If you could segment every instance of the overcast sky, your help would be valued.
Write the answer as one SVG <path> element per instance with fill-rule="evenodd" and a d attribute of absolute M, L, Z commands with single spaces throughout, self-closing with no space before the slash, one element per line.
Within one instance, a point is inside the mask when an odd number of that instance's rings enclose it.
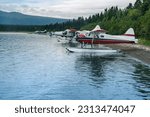
<path fill-rule="evenodd" d="M 25 14 L 43 16 L 53 17 L 66 18 L 76 18 L 80 16 L 82 16 L 86 17 L 93 14 L 98 13 L 99 13 L 105 9 L 105 8 L 109 8 L 112 6 L 117 6 L 120 8 L 125 8 L 129 3 L 133 3 L 134 4 L 136 0 L 0 0 L 0 10 L 7 11 L 11 11 L 20 12 Z"/>

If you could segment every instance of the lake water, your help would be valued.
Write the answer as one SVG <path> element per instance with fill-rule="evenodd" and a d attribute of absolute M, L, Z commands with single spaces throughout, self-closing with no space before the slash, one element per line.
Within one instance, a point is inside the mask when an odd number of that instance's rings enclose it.
<path fill-rule="evenodd" d="M 127 55 L 121 54 L 105 56 L 100 56 L 99 54 L 89 53 L 68 53 L 65 48 L 69 45 L 59 43 L 55 37 L 51 38 L 47 35 L 40 35 L 20 33 L 0 33 L 0 99 L 10 99 L 14 100 L 19 99 L 50 100 L 67 100 L 65 99 L 78 100 L 86 99 L 93 100 L 112 100 L 123 99 L 127 100 L 134 99 L 136 100 L 143 99 L 141 100 L 150 99 L 150 65 L 143 64 L 143 63 Z"/>

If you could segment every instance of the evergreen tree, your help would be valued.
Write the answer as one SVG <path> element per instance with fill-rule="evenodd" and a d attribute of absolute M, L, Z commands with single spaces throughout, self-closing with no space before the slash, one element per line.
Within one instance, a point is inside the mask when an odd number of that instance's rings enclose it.
<path fill-rule="evenodd" d="M 135 5 L 134 3 L 134 8 L 139 9 L 140 8 L 142 4 L 141 0 L 136 0 Z"/>
<path fill-rule="evenodd" d="M 128 9 L 134 8 L 133 7 L 132 3 L 128 3 L 130 4 L 127 6 L 127 10 Z"/>
<path fill-rule="evenodd" d="M 150 7 L 150 0 L 143 0 L 143 5 L 142 3 L 141 10 L 142 14 L 144 14 Z"/>

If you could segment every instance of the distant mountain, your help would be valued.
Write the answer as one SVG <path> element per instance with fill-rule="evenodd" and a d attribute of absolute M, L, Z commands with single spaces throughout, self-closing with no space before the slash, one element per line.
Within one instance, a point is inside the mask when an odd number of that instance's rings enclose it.
<path fill-rule="evenodd" d="M 43 25 L 50 24 L 59 23 L 66 22 L 68 19 L 55 18 L 49 17 L 36 16 L 26 15 L 21 13 L 15 12 L 8 12 L 0 11 L 0 24 L 11 25 Z"/>

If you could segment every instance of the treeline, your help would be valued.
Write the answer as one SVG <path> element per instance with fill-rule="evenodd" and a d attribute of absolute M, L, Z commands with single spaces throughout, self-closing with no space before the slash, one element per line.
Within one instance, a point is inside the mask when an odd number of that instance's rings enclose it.
<path fill-rule="evenodd" d="M 64 30 L 68 28 L 74 28 L 78 30 L 86 30 L 84 29 L 90 30 L 92 29 L 98 24 L 104 29 L 108 31 L 108 33 L 113 34 L 121 34 L 125 32 L 128 28 L 133 27 L 137 36 L 148 38 L 150 37 L 150 0 L 136 0 L 136 2 L 134 4 L 130 3 L 129 4 L 125 9 L 120 9 L 116 6 L 117 7 L 112 7 L 108 9 L 105 9 L 104 12 L 98 13 L 87 18 L 80 17 L 77 19 L 70 20 L 64 23 L 58 23 L 41 26 L 18 26 L 12 25 L 14 26 L 8 25 L 0 25 L 0 31 L 31 31 L 42 30 L 55 31 Z"/>
<path fill-rule="evenodd" d="M 43 30 L 47 27 L 42 25 L 41 26 L 39 25 L 0 25 L 0 31 L 8 31 L 21 32 L 19 31 L 28 32 L 32 32 L 36 30 Z"/>

